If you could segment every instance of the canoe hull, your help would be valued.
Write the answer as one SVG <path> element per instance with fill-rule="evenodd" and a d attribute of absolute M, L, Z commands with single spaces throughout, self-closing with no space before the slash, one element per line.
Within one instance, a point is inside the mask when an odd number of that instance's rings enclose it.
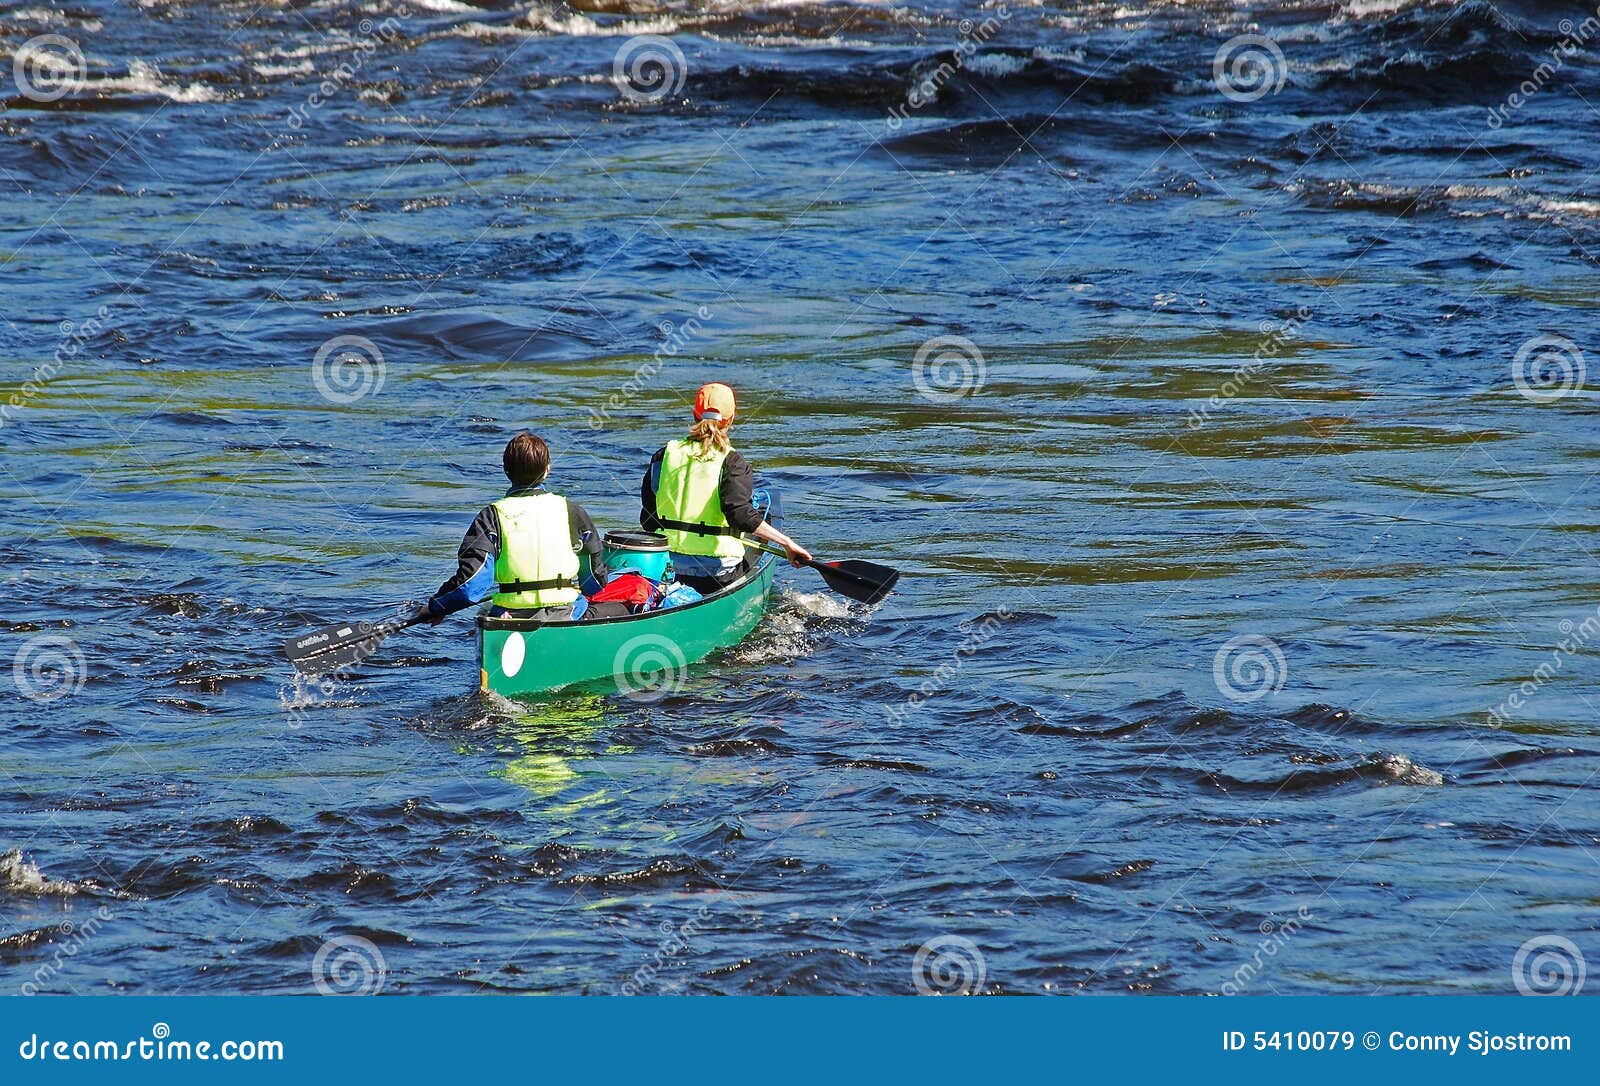
<path fill-rule="evenodd" d="M 645 701 L 665 695 L 681 682 L 688 665 L 739 642 L 758 625 L 765 612 L 771 592 L 774 563 L 768 559 L 745 580 L 720 593 L 683 607 L 636 616 L 587 622 L 535 623 L 480 617 L 478 624 L 481 689 L 509 696 L 542 693 L 580 684 L 602 684 L 609 680 L 616 691 Z"/>

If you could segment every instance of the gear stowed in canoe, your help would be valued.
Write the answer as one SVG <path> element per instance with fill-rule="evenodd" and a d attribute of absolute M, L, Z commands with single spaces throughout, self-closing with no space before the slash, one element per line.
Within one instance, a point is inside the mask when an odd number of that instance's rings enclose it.
<path fill-rule="evenodd" d="M 600 619 L 549 622 L 483 615 L 477 619 L 481 689 L 505 695 L 531 694 L 613 677 L 620 692 L 658 691 L 681 676 L 689 665 L 742 640 L 758 625 L 766 611 L 772 588 L 774 561 L 765 560 L 745 578 L 708 597 L 676 608 Z"/>

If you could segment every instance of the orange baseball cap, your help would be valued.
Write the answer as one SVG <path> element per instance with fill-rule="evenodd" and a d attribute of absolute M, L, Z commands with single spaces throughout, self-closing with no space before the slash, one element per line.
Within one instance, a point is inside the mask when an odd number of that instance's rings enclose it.
<path fill-rule="evenodd" d="M 698 421 L 708 417 L 721 420 L 732 421 L 736 413 L 736 404 L 734 392 L 728 385 L 720 383 L 709 383 L 702 386 L 697 393 L 694 410 L 694 417 Z"/>

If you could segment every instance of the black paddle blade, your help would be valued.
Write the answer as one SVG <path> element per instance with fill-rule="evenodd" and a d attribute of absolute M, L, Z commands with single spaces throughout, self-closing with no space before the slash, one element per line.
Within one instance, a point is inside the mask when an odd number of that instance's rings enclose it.
<path fill-rule="evenodd" d="M 843 560 L 834 562 L 814 562 L 810 565 L 818 571 L 832 590 L 853 600 L 867 604 L 876 604 L 886 597 L 894 588 L 900 576 L 899 570 L 860 560 Z"/>
<path fill-rule="evenodd" d="M 357 664 L 369 658 L 385 638 L 403 626 L 399 623 L 380 623 L 359 622 L 340 624 L 290 639 L 284 645 L 285 654 L 298 672 L 310 674 L 324 674 Z"/>

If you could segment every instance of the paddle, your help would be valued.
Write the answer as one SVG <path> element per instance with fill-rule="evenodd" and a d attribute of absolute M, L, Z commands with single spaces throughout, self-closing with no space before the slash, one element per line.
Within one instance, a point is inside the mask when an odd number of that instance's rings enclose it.
<path fill-rule="evenodd" d="M 370 657 L 385 638 L 403 629 L 428 621 L 426 617 L 415 615 L 407 619 L 378 623 L 362 622 L 337 624 L 315 632 L 289 639 L 284 645 L 285 654 L 298 672 L 311 674 L 323 674 L 359 663 Z"/>
<path fill-rule="evenodd" d="M 878 603 L 892 591 L 900 576 L 899 571 L 886 566 L 860 560 L 847 560 L 827 562 L 810 560 L 802 563 L 817 571 L 832 590 L 855 601 L 868 604 Z M 780 547 L 747 539 L 740 539 L 747 546 L 786 558 L 788 553 Z"/>

